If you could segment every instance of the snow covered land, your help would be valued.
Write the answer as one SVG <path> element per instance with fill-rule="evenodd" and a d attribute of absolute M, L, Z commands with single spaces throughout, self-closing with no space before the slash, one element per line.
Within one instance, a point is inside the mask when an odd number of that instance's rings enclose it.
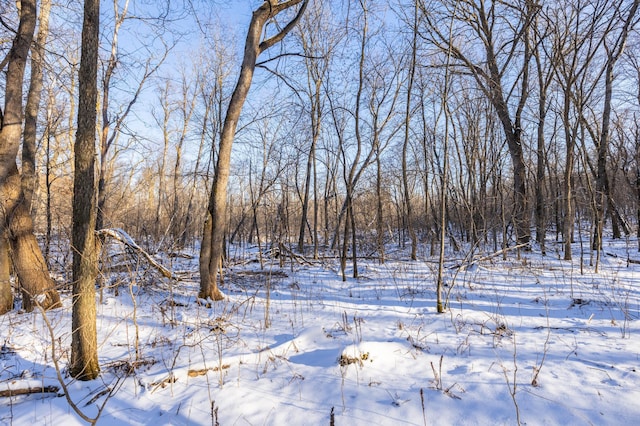
<path fill-rule="evenodd" d="M 433 259 L 411 262 L 395 252 L 384 265 L 372 260 L 359 263 L 360 278 L 342 281 L 335 258 L 309 263 L 289 259 L 266 261 L 262 269 L 249 249 L 238 249 L 225 275 L 226 300 L 207 307 L 197 303 L 197 259 L 182 257 L 158 259 L 181 278 L 168 281 L 152 269 L 129 271 L 112 272 L 105 277 L 109 285 L 98 302 L 98 337 L 101 378 L 90 382 L 75 381 L 66 374 L 71 342 L 71 295 L 63 292 L 64 308 L 42 314 L 13 312 L 0 317 L 0 425 L 80 425 L 96 418 L 99 425 L 630 425 L 640 424 L 640 269 L 636 240 L 607 242 L 596 270 L 588 251 L 581 262 L 577 245 L 573 262 L 564 261 L 556 251 L 543 256 L 537 251 L 501 254 L 479 253 L 474 257 L 452 254 L 446 272 L 448 312 L 436 314 L 435 279 L 437 264 Z M 35 393 L 16 395 L 18 389 Z"/>

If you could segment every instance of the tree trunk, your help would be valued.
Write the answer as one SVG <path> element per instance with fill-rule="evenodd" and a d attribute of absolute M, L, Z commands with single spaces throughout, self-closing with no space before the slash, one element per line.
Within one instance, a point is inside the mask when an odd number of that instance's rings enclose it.
<path fill-rule="evenodd" d="M 21 139 L 23 115 L 22 106 L 23 81 L 27 58 L 36 24 L 36 5 L 34 0 L 23 0 L 21 4 L 19 28 L 8 56 L 5 90 L 5 107 L 0 130 L 0 236 L 8 231 L 8 236 L 11 247 L 13 264 L 23 291 L 26 296 L 23 303 L 24 310 L 32 310 L 36 303 L 44 309 L 58 307 L 60 303 L 59 296 L 50 277 L 39 246 L 33 232 L 33 223 L 29 212 L 26 207 L 16 160 Z"/>
<path fill-rule="evenodd" d="M 242 108 L 249 91 L 258 56 L 273 45 L 281 41 L 296 24 L 307 6 L 308 0 L 289 0 L 281 3 L 276 0 L 267 0 L 257 9 L 253 13 L 245 44 L 244 56 L 239 77 L 228 107 L 222 131 L 217 162 L 208 207 L 208 219 L 212 219 L 209 225 L 205 223 L 203 241 L 210 241 L 209 247 L 201 246 L 200 261 L 201 282 L 198 297 L 202 299 L 221 300 L 223 296 L 218 287 L 217 281 L 218 269 L 222 261 L 224 235 L 227 227 L 226 216 L 227 189 L 230 170 L 231 150 Z M 264 27 L 267 21 L 273 18 L 279 13 L 302 2 L 302 6 L 294 18 L 277 34 L 261 42 Z"/>
<path fill-rule="evenodd" d="M 36 185 L 36 141 L 37 119 L 42 90 L 43 71 L 44 59 L 44 52 L 46 41 L 48 35 L 49 17 L 51 5 L 51 0 L 42 0 L 41 2 L 38 33 L 32 53 L 31 64 L 31 78 L 25 111 L 25 120 L 22 155 L 22 185 L 25 203 L 30 213 L 32 208 L 32 200 Z"/>
<path fill-rule="evenodd" d="M 376 223 L 376 241 L 379 260 L 381 264 L 385 264 L 384 232 L 383 204 L 382 199 L 382 177 L 381 162 L 379 152 L 377 152 L 376 157 L 376 202 L 377 206 Z"/>
<path fill-rule="evenodd" d="M 407 229 L 411 239 L 411 251 L 410 256 L 411 260 L 417 260 L 417 235 L 413 223 L 413 212 L 408 180 L 407 160 L 407 156 L 409 145 L 409 140 L 411 116 L 411 98 L 416 66 L 417 45 L 418 25 L 418 4 L 416 0 L 414 4 L 414 17 L 412 33 L 411 58 L 409 69 L 409 74 L 407 84 L 407 91 L 404 122 L 404 137 L 402 149 L 402 172 L 403 192 L 406 209 L 406 217 Z"/>
<path fill-rule="evenodd" d="M 636 166 L 636 203 L 637 201 L 636 215 L 638 223 L 637 235 L 638 239 L 638 250 L 640 253 L 640 137 L 639 130 L 636 130 Z"/>
<path fill-rule="evenodd" d="M 85 0 L 82 36 L 82 48 L 79 79 L 78 125 L 74 147 L 74 156 L 73 224 L 72 231 L 73 261 L 73 291 L 72 336 L 70 371 L 71 376 L 80 380 L 93 380 L 99 375 L 97 347 L 95 286 L 97 274 L 97 261 L 98 253 L 95 234 L 97 202 L 96 197 L 95 170 L 96 113 L 97 93 L 97 71 L 100 0 Z"/>
<path fill-rule="evenodd" d="M 602 248 L 602 236 L 607 205 L 607 201 L 611 198 L 606 167 L 608 151 L 609 151 L 609 135 L 613 88 L 614 72 L 615 65 L 617 61 L 622 55 L 624 51 L 629 32 L 632 30 L 635 23 L 635 15 L 640 5 L 640 1 L 635 0 L 630 9 L 627 17 L 616 45 L 611 49 L 606 49 L 608 54 L 605 72 L 605 92 L 602 116 L 602 122 L 600 138 L 597 144 L 597 165 L 596 188 L 596 205 L 597 209 L 596 220 L 592 249 L 599 250 Z"/>
<path fill-rule="evenodd" d="M 570 117 L 570 89 L 566 88 L 564 95 L 564 101 L 563 116 L 565 139 L 566 148 L 565 157 L 565 166 L 563 186 L 564 196 L 564 219 L 562 232 L 564 237 L 564 260 L 572 260 L 572 252 L 573 232 L 575 212 L 574 213 L 573 190 L 574 149 L 576 136 L 575 128 Z"/>
<path fill-rule="evenodd" d="M 602 118 L 602 128 L 600 138 L 597 145 L 597 164 L 596 187 L 596 213 L 594 234 L 592 242 L 592 250 L 600 250 L 602 247 L 602 240 L 609 190 L 606 167 L 608 151 L 612 93 L 613 91 L 613 71 L 615 58 L 609 57 L 609 62 L 607 63 L 605 75 L 605 94 Z"/>
<path fill-rule="evenodd" d="M 104 224 L 107 195 L 106 187 L 107 183 L 107 156 L 116 135 L 117 127 L 111 136 L 109 134 L 110 127 L 112 123 L 109 117 L 110 91 L 111 86 L 110 82 L 118 62 L 117 52 L 118 48 L 118 35 L 121 26 L 127 13 L 129 0 L 126 0 L 123 9 L 122 13 L 118 13 L 118 4 L 116 0 L 114 3 L 114 28 L 112 37 L 110 54 L 102 81 L 102 91 L 101 114 L 102 123 L 100 134 L 100 159 L 97 190 L 97 206 L 96 229 L 99 230 L 103 228 Z M 117 121 L 122 120 L 119 117 Z"/>
<path fill-rule="evenodd" d="M 9 244 L 7 238 L 3 237 L 0 237 L 0 315 L 1 315 L 9 311 L 13 308 L 13 296 L 11 288 L 10 274 L 11 270 L 9 251 Z"/>
<path fill-rule="evenodd" d="M 517 244 L 524 244 L 530 242 L 530 231 L 526 189 L 526 170 L 522 142 L 522 115 L 529 93 L 528 81 L 529 63 L 532 56 L 529 43 L 529 36 L 531 21 L 535 11 L 535 6 L 526 2 L 526 8 L 519 11 L 519 24 L 514 24 L 515 31 L 513 42 L 522 44 L 523 56 L 518 76 L 520 95 L 516 101 L 510 101 L 512 90 L 504 90 L 503 81 L 507 67 L 511 67 L 512 55 L 503 56 L 502 48 L 494 45 L 499 38 L 495 32 L 497 15 L 494 9 L 496 2 L 487 5 L 483 2 L 455 2 L 469 9 L 464 12 L 476 16 L 474 24 L 467 23 L 482 41 L 484 50 L 482 62 L 475 62 L 457 46 L 452 45 L 452 33 L 448 37 L 440 32 L 438 23 L 432 22 L 428 25 L 432 33 L 437 36 L 440 48 L 447 46 L 452 57 L 470 71 L 481 90 L 493 106 L 502 125 L 511 159 L 513 170 L 513 191 L 514 195 L 512 216 L 515 227 Z M 511 104 L 516 104 L 516 110 L 512 119 L 509 108 Z M 453 17 L 458 23 L 465 22 L 464 18 L 456 17 L 455 12 Z M 499 57 L 504 58 L 501 62 Z"/>
<path fill-rule="evenodd" d="M 545 141 L 545 130 L 547 110 L 547 89 L 551 83 L 553 72 L 548 72 L 545 76 L 541 53 L 541 42 L 536 37 L 538 32 L 534 31 L 534 42 L 533 55 L 535 59 L 537 72 L 539 90 L 538 109 L 537 138 L 537 142 L 536 155 L 537 159 L 536 170 L 535 211 L 536 240 L 540 246 L 542 254 L 546 255 L 547 208 L 545 202 L 545 168 L 547 160 Z M 536 17 L 535 23 L 538 22 Z"/>
<path fill-rule="evenodd" d="M 312 101 L 311 119 L 312 123 L 312 140 L 307 160 L 305 184 L 300 226 L 299 230 L 298 249 L 300 253 L 304 254 L 304 248 L 305 232 L 308 222 L 308 212 L 310 196 L 310 188 L 315 156 L 316 143 L 319 136 L 319 123 L 315 124 L 320 120 L 315 115 L 316 102 Z"/>

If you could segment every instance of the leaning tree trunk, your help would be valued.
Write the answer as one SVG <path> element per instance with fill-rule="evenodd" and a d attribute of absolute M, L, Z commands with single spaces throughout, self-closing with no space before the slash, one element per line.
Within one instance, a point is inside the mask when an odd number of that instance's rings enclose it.
<path fill-rule="evenodd" d="M 59 306 L 60 300 L 33 232 L 33 223 L 25 202 L 21 184 L 21 180 L 16 161 L 21 139 L 23 116 L 22 101 L 25 67 L 36 24 L 36 0 L 22 0 L 21 5 L 19 26 L 11 49 L 8 55 L 5 90 L 5 105 L 0 132 L 0 236 L 8 232 L 8 238 L 11 249 L 13 264 L 24 296 L 23 308 L 28 311 L 32 310 L 36 304 L 45 309 Z"/>
<path fill-rule="evenodd" d="M 95 286 L 97 275 L 97 265 L 98 253 L 95 234 L 97 202 L 96 198 L 95 163 L 97 81 L 97 71 L 99 23 L 99 0 L 85 0 L 81 60 L 79 75 L 78 125 L 74 147 L 73 226 L 72 230 L 73 258 L 73 298 L 71 359 L 70 372 L 71 376 L 80 380 L 91 380 L 96 378 L 100 372 L 97 351 L 96 306 Z"/>
<path fill-rule="evenodd" d="M 263 52 L 283 39 L 297 23 L 306 7 L 308 0 L 289 0 L 281 3 L 276 0 L 267 0 L 258 9 L 254 11 L 247 34 L 243 60 L 239 77 L 231 98 L 223 126 L 220 142 L 217 162 L 209 201 L 207 218 L 205 222 L 203 240 L 200 255 L 200 269 L 201 277 L 200 290 L 198 296 L 202 299 L 220 300 L 224 297 L 217 286 L 218 269 L 222 261 L 224 235 L 226 230 L 226 216 L 227 188 L 230 170 L 231 150 L 240 114 L 250 88 L 258 56 Z M 266 22 L 281 12 L 302 2 L 302 6 L 294 18 L 277 34 L 260 42 Z"/>

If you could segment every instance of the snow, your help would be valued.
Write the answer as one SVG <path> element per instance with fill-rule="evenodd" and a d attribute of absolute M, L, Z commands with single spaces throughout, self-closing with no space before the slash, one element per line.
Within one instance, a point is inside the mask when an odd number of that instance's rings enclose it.
<path fill-rule="evenodd" d="M 166 280 L 152 268 L 142 280 L 138 275 L 121 287 L 118 297 L 108 288 L 98 306 L 98 337 L 101 377 L 91 382 L 77 382 L 66 374 L 71 338 L 71 296 L 63 293 L 64 308 L 46 313 L 56 340 L 53 348 L 49 330 L 41 314 L 12 312 L 0 317 L 0 390 L 60 386 L 52 358 L 52 348 L 71 400 L 79 410 L 102 425 L 303 425 L 330 424 L 332 415 L 336 425 L 511 425 L 519 423 L 531 425 L 604 425 L 637 424 L 640 417 L 640 265 L 627 262 L 627 252 L 634 258 L 637 241 L 608 241 L 602 258 L 597 273 L 592 265 L 560 260 L 558 254 L 544 256 L 535 251 L 484 258 L 471 264 L 451 260 L 446 277 L 449 308 L 445 314 L 436 314 L 433 258 L 414 262 L 399 258 L 381 265 L 374 261 L 359 263 L 361 278 L 342 281 L 334 260 L 311 265 L 267 263 L 263 271 L 254 263 L 231 265 L 225 276 L 225 300 L 209 307 L 197 303 L 197 259 L 174 258 L 168 269 L 193 272 L 183 281 Z M 0 397 L 0 425 L 86 425 L 60 392 Z"/>

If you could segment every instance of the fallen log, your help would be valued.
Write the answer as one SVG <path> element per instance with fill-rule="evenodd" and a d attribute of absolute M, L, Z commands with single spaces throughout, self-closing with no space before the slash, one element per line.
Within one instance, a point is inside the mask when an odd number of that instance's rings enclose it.
<path fill-rule="evenodd" d="M 627 259 L 627 263 L 630 264 L 640 264 L 640 260 L 634 259 L 628 256 Z M 605 252 L 605 254 L 611 257 L 617 258 L 621 258 L 615 253 L 609 252 Z"/>
<path fill-rule="evenodd" d="M 12 397 L 20 395 L 42 394 L 45 393 L 54 393 L 57 395 L 59 391 L 59 388 L 55 386 L 45 386 L 43 387 L 33 387 L 10 389 L 4 389 L 0 390 L 0 397 Z"/>

